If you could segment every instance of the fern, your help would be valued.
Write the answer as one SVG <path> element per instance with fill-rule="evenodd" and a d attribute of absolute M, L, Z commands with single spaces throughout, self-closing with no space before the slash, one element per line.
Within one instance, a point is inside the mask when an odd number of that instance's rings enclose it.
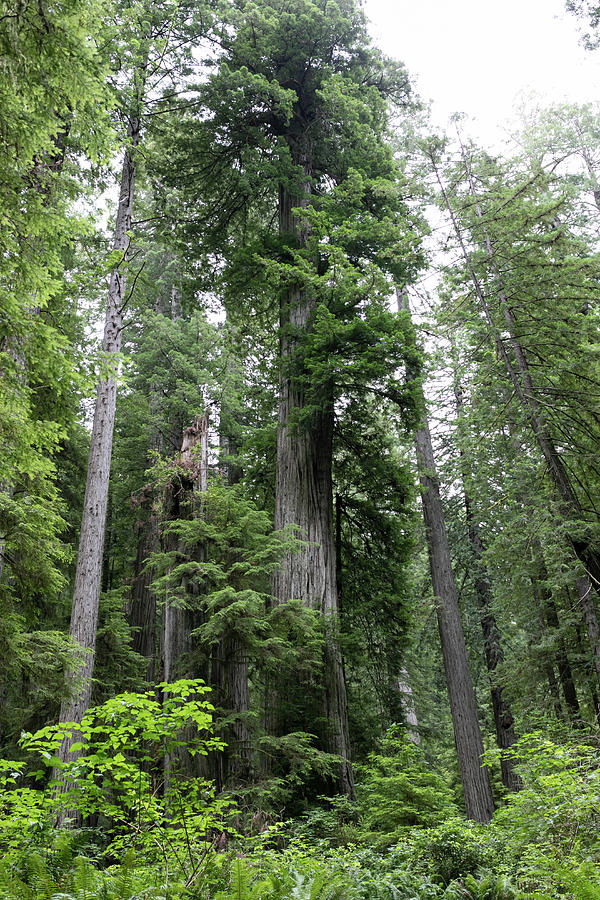
<path fill-rule="evenodd" d="M 249 900 L 250 890 L 250 874 L 245 864 L 240 858 L 236 858 L 233 862 L 231 870 L 231 875 L 230 888 L 229 892 L 219 891 L 215 896 L 215 900 Z"/>
<path fill-rule="evenodd" d="M 135 860 L 135 854 L 133 850 L 128 850 L 123 860 L 118 873 L 115 879 L 114 886 L 115 890 L 111 894 L 111 900 L 129 900 L 136 893 Z"/>
<path fill-rule="evenodd" d="M 32 891 L 32 897 L 36 900 L 52 900 L 56 890 L 56 886 L 45 861 L 38 853 L 31 853 L 27 859 L 27 867 L 28 881 Z"/>
<path fill-rule="evenodd" d="M 517 900 L 520 895 L 512 883 L 504 876 L 485 875 L 479 882 L 474 876 L 469 874 L 462 881 L 451 884 L 444 895 L 445 900 Z"/>
<path fill-rule="evenodd" d="M 34 900 L 32 889 L 13 873 L 9 873 L 5 871 L 0 871 L 0 900 Z"/>
<path fill-rule="evenodd" d="M 566 869 L 561 873 L 565 884 L 568 890 L 579 900 L 600 900 L 600 871 L 590 863 L 584 863 L 574 872 L 569 873 Z"/>
<path fill-rule="evenodd" d="M 84 857 L 78 857 L 75 861 L 72 877 L 72 881 L 74 900 L 100 900 L 98 888 L 99 886 L 99 879 L 98 874 L 90 860 Z"/>

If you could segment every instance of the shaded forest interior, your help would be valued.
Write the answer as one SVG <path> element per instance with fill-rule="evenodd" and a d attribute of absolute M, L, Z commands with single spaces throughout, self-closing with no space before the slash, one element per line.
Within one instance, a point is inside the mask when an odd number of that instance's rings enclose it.
<path fill-rule="evenodd" d="M 0 847 L 0 898 L 353 899 L 600 898 L 600 622 L 600 343 L 600 105 L 563 105 L 525 111 L 504 152 L 477 147 L 460 115 L 446 134 L 436 133 L 403 65 L 374 47 L 359 0 L 21 0 L 0 5 Z M 596 52 L 600 8 L 588 0 L 570 0 L 591 52 Z"/>

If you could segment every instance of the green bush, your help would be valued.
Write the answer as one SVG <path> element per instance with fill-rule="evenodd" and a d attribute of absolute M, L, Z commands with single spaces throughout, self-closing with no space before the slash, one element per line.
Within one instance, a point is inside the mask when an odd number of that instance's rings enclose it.
<path fill-rule="evenodd" d="M 559 745 L 551 741 L 539 731 L 525 736 L 511 748 L 525 786 L 519 793 L 509 796 L 506 806 L 496 813 L 492 824 L 504 844 L 503 869 L 516 874 L 525 890 L 547 892 L 551 897 L 594 896 L 592 873 L 598 882 L 600 875 L 590 861 L 600 860 L 600 749 L 596 746 L 566 738 Z"/>
<path fill-rule="evenodd" d="M 163 867 L 190 883 L 199 876 L 213 852 L 213 835 L 222 831 L 230 802 L 215 797 L 213 783 L 181 771 L 179 748 L 184 747 L 189 757 L 222 747 L 212 734 L 211 704 L 204 698 L 208 689 L 200 680 L 181 680 L 171 684 L 162 684 L 152 691 L 122 694 L 87 712 L 80 724 L 66 723 L 23 735 L 21 745 L 44 763 L 47 770 L 55 766 L 61 776 L 43 788 L 36 789 L 27 782 L 45 777 L 43 770 L 26 773 L 24 763 L 3 762 L 0 772 L 0 848 L 9 860 L 29 859 L 36 848 L 53 848 L 61 838 L 54 826 L 55 819 L 74 814 L 100 819 L 107 858 L 123 859 L 129 847 L 143 855 L 145 865 Z M 64 739 L 75 739 L 69 749 L 81 754 L 63 763 L 56 755 Z"/>
<path fill-rule="evenodd" d="M 458 816 L 458 810 L 453 801 L 452 791 L 442 776 L 432 770 L 420 749 L 409 741 L 398 726 L 391 726 L 381 744 L 380 752 L 370 754 L 366 765 L 357 767 L 357 802 L 360 819 L 360 840 L 382 850 L 395 843 L 405 835 L 408 829 L 418 826 L 434 826 L 442 820 Z"/>
<path fill-rule="evenodd" d="M 479 870 L 491 868 L 495 860 L 496 846 L 495 834 L 488 827 L 456 818 L 446 821 L 434 828 L 425 829 L 411 833 L 408 852 L 408 863 L 417 869 L 433 876 L 444 884 L 468 875 L 475 875 Z"/>

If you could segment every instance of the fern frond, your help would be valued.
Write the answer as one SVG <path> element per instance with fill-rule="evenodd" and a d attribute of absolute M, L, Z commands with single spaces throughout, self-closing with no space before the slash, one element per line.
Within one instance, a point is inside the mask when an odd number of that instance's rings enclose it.
<path fill-rule="evenodd" d="M 98 874 L 90 860 L 84 857 L 78 857 L 75 861 L 72 877 L 73 892 L 75 900 L 99 900 L 97 889 L 98 885 Z"/>

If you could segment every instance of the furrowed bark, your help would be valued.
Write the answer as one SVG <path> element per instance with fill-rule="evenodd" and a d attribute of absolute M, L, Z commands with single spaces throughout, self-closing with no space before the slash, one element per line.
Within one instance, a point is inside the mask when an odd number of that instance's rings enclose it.
<path fill-rule="evenodd" d="M 497 744 L 502 751 L 508 751 L 517 738 L 514 726 L 514 719 L 511 708 L 502 688 L 496 681 L 497 668 L 504 660 L 500 631 L 493 610 L 493 591 L 484 558 L 484 545 L 473 509 L 473 504 L 467 488 L 466 460 L 463 450 L 459 449 L 461 464 L 461 476 L 468 537 L 474 559 L 474 576 L 473 581 L 478 605 L 480 610 L 486 663 L 490 679 L 490 687 Z M 510 755 L 504 752 L 501 757 L 502 782 L 508 791 L 514 792 L 522 789 L 522 781 L 515 771 Z M 460 417 L 463 406 L 463 394 L 455 364 L 454 381 L 454 390 L 457 412 Z M 454 344 L 452 350 L 455 355 Z"/>
<path fill-rule="evenodd" d="M 302 387 L 289 371 L 298 338 L 308 329 L 315 303 L 304 288 L 291 289 L 281 301 L 280 322 L 280 364 L 275 517 L 275 529 L 281 529 L 293 524 L 298 526 L 298 536 L 308 544 L 298 552 L 286 556 L 274 578 L 273 593 L 279 603 L 298 598 L 322 614 L 325 628 L 324 670 L 325 674 L 324 712 L 328 722 L 327 749 L 342 758 L 338 780 L 338 789 L 349 796 L 354 796 L 354 783 L 352 774 L 345 677 L 337 633 L 339 610 L 336 576 L 336 556 L 333 517 L 332 450 L 334 414 L 332 396 L 323 398 L 320 406 L 306 416 L 305 399 Z M 279 223 L 281 232 L 301 242 L 305 240 L 292 213 L 292 208 L 306 206 L 311 189 L 308 167 L 304 167 L 307 174 L 303 197 L 293 197 L 282 185 L 279 200 Z"/>
<path fill-rule="evenodd" d="M 421 498 L 432 582 L 453 727 L 467 817 L 480 822 L 489 822 L 494 812 L 494 803 L 488 771 L 483 765 L 483 745 L 474 690 L 462 624 L 436 468 L 432 442 L 427 418 L 425 412 L 415 436 L 415 445 L 419 474 Z M 398 308 L 409 311 L 407 295 L 397 289 Z"/>
<path fill-rule="evenodd" d="M 90 447 L 85 495 L 71 616 L 70 633 L 72 639 L 82 650 L 82 665 L 70 678 L 70 694 L 61 706 L 60 717 L 61 722 L 80 722 L 90 704 L 102 569 L 102 562 L 117 391 L 116 375 L 111 372 L 100 374 L 97 393 Z M 122 342 L 123 310 L 126 300 L 127 276 L 127 260 L 130 241 L 136 170 L 135 150 L 140 140 L 140 118 L 132 118 L 129 126 L 128 145 L 124 153 L 113 248 L 122 254 L 122 260 L 111 273 L 102 349 L 107 366 L 113 367 L 117 364 Z M 65 743 L 61 748 L 60 759 L 67 760 L 69 746 Z"/>
<path fill-rule="evenodd" d="M 415 443 L 420 476 L 422 506 L 427 538 L 431 574 L 451 712 L 467 817 L 480 822 L 489 822 L 494 812 L 494 802 L 487 768 L 483 767 L 483 743 L 479 724 L 477 707 L 461 619 L 436 471 L 431 438 L 427 421 L 423 420 L 415 438 Z"/>

